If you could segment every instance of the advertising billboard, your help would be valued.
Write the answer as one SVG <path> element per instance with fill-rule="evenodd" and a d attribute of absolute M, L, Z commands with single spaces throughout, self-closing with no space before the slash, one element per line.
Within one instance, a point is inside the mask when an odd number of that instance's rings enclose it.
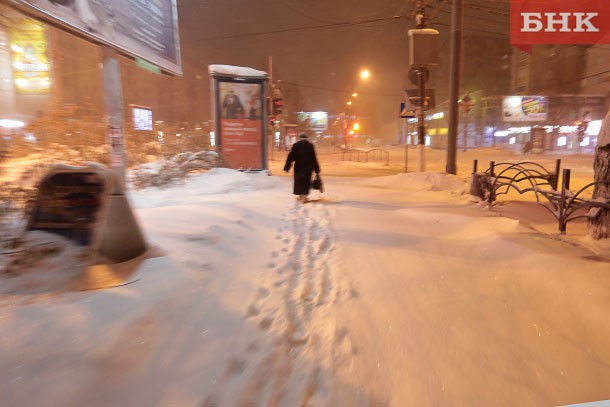
<path fill-rule="evenodd" d="M 132 109 L 134 130 L 150 131 L 153 130 L 153 113 L 151 109 L 147 108 L 134 106 Z"/>
<path fill-rule="evenodd" d="M 267 73 L 252 68 L 226 65 L 210 65 L 208 69 L 212 80 L 212 104 L 216 143 L 225 166 L 233 169 L 258 171 L 267 170 L 266 146 L 267 116 L 266 102 Z"/>
<path fill-rule="evenodd" d="M 44 26 L 36 20 L 28 18 L 15 19 L 10 26 L 10 46 L 12 57 L 12 66 L 15 89 L 17 93 L 24 94 L 46 94 L 51 92 L 51 83 L 50 66 L 47 49 L 48 47 Z"/>
<path fill-rule="evenodd" d="M 539 96 L 508 96 L 503 98 L 502 109 L 504 122 L 521 122 L 546 121 L 548 112 L 548 101 L 547 97 Z"/>
<path fill-rule="evenodd" d="M 317 132 L 325 132 L 328 128 L 328 112 L 317 111 L 319 112 L 303 112 L 299 113 L 299 119 L 303 121 L 307 121 L 309 124 L 312 131 Z"/>
<path fill-rule="evenodd" d="M 263 84 L 259 82 L 250 83 L 219 80 L 217 85 L 218 139 L 223 159 L 227 164 L 229 168 L 258 170 L 267 168 L 264 159 L 264 97 Z"/>
<path fill-rule="evenodd" d="M 181 69 L 176 0 L 47 0 L 11 0 L 12 3 L 43 18 L 47 18 L 60 25 L 73 29 L 95 41 L 104 43 L 130 55 L 142 58 L 172 73 L 181 74 Z"/>

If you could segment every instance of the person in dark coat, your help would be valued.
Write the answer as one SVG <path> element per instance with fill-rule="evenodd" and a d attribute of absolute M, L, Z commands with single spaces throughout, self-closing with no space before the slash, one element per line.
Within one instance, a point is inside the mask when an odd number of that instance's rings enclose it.
<path fill-rule="evenodd" d="M 294 161 L 294 179 L 293 194 L 298 196 L 299 201 L 306 202 L 309 193 L 312 175 L 313 171 L 317 174 L 321 173 L 315 150 L 313 144 L 308 141 L 306 133 L 300 133 L 298 142 L 293 145 L 288 156 L 283 170 L 288 173 Z"/>

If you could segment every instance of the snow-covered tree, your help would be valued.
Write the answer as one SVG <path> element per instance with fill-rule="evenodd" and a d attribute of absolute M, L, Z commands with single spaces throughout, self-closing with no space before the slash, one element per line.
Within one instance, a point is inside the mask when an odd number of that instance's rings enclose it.
<path fill-rule="evenodd" d="M 595 188 L 593 195 L 594 198 L 610 198 L 610 109 L 604 118 L 598 138 L 594 161 L 594 182 L 606 182 L 598 184 Z M 610 237 L 610 210 L 602 208 L 600 212 L 595 218 L 589 220 L 588 229 L 589 235 L 596 240 L 602 239 Z"/>

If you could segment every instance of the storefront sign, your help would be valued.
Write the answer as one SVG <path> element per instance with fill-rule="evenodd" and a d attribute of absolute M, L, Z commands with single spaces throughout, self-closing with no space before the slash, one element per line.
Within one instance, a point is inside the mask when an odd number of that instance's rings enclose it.
<path fill-rule="evenodd" d="M 151 109 L 147 108 L 134 106 L 132 109 L 133 116 L 134 130 L 149 131 L 153 131 L 153 113 Z"/>
<path fill-rule="evenodd" d="M 300 119 L 304 121 L 308 121 L 311 128 L 314 132 L 322 132 L 328 130 L 328 113 L 319 111 L 320 112 L 304 112 L 299 115 L 301 115 Z"/>
<path fill-rule="evenodd" d="M 546 121 L 548 112 L 548 101 L 546 97 L 538 96 L 509 96 L 503 98 L 503 122 L 519 122 L 542 121 Z"/>

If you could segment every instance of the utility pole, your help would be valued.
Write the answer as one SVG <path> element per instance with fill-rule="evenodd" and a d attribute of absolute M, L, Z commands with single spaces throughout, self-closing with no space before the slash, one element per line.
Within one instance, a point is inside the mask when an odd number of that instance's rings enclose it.
<path fill-rule="evenodd" d="M 110 148 L 110 168 L 116 173 L 123 189 L 126 185 L 126 171 L 125 154 L 123 98 L 120 67 L 117 51 L 108 46 L 102 45 L 103 62 L 102 69 L 104 88 L 104 96 L 108 130 L 108 137 Z"/>
<path fill-rule="evenodd" d="M 425 172 L 425 92 L 425 83 L 426 79 L 424 76 L 424 68 L 417 69 L 417 80 L 419 100 L 419 104 L 417 113 L 418 131 L 418 149 L 417 172 Z M 415 20 L 417 29 L 425 29 L 425 0 L 416 0 L 416 9 Z"/>
<path fill-rule="evenodd" d="M 269 135 L 270 157 L 271 161 L 274 161 L 274 139 L 275 127 L 273 123 L 268 119 L 272 115 L 273 109 L 272 101 L 273 93 L 273 57 L 269 55 L 268 60 L 268 66 L 269 72 L 267 98 L 267 110 L 268 114 L 266 119 L 269 130 Z"/>
<path fill-rule="evenodd" d="M 415 0 L 415 18 L 416 28 L 408 31 L 409 36 L 410 60 L 411 69 L 409 74 L 411 82 L 417 86 L 416 92 L 417 96 L 409 99 L 414 100 L 417 107 L 418 135 L 418 171 L 421 172 L 425 171 L 425 135 L 426 131 L 425 118 L 425 112 L 432 103 L 432 90 L 429 95 L 425 88 L 425 84 L 429 77 L 429 72 L 428 68 L 436 66 L 438 58 L 438 31 L 431 29 L 425 28 L 426 21 L 425 14 L 425 0 Z"/>
<path fill-rule="evenodd" d="M 418 172 L 425 172 L 425 108 L 427 104 L 425 98 L 425 78 L 423 69 L 419 69 L 417 72 L 418 85 L 419 103 L 417 115 L 418 127 Z"/>
<path fill-rule="evenodd" d="M 462 34 L 463 6 L 463 0 L 453 0 L 452 9 L 451 40 L 450 77 L 449 115 L 448 144 L 446 172 L 452 174 L 457 174 L 457 147 L 458 117 L 459 113 L 458 108 L 459 89 L 461 72 L 461 56 Z"/>

